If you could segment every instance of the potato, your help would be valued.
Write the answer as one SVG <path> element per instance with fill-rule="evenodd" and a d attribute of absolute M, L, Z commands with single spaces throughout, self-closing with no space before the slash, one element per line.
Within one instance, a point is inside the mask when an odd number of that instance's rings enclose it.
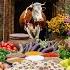
<path fill-rule="evenodd" d="M 3 69 L 4 69 L 4 66 L 2 62 L 0 62 L 0 68 Z"/>
<path fill-rule="evenodd" d="M 3 70 L 1 67 L 0 70 Z"/>
<path fill-rule="evenodd" d="M 8 64 L 4 63 L 3 66 L 4 64 L 4 69 L 8 68 L 10 66 Z"/>

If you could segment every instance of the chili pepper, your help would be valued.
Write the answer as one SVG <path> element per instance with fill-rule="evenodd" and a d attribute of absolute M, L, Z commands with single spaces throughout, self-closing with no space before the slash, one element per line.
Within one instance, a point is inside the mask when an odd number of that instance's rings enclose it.
<path fill-rule="evenodd" d="M 45 53 L 45 55 L 43 56 L 48 57 L 58 57 L 59 56 L 58 53 L 52 52 L 48 52 L 50 53 Z"/>

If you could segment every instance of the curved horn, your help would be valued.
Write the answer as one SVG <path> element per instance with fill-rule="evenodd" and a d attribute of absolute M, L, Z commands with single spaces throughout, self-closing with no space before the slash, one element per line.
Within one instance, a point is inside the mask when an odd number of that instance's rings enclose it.
<path fill-rule="evenodd" d="M 33 6 L 33 1 L 32 4 L 26 8 L 26 9 L 34 7 Z"/>
<path fill-rule="evenodd" d="M 40 5 L 45 5 L 47 3 L 45 2 L 42 4 Z"/>

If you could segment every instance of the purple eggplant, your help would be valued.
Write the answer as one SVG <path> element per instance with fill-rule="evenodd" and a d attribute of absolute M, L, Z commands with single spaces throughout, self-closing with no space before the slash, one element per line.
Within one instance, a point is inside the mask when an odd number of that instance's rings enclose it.
<path fill-rule="evenodd" d="M 28 50 L 29 52 L 32 48 L 34 44 L 32 43 L 30 43 L 29 46 Z"/>
<path fill-rule="evenodd" d="M 36 51 L 40 48 L 40 45 L 38 43 L 34 45 L 31 50 Z"/>
<path fill-rule="evenodd" d="M 25 52 L 27 52 L 29 48 L 29 44 L 26 44 L 25 49 L 26 47 Z"/>
<path fill-rule="evenodd" d="M 39 48 L 38 51 L 40 52 L 45 48 Z"/>
<path fill-rule="evenodd" d="M 54 49 L 54 47 L 49 47 L 44 49 L 40 52 L 45 53 L 52 52 Z"/>

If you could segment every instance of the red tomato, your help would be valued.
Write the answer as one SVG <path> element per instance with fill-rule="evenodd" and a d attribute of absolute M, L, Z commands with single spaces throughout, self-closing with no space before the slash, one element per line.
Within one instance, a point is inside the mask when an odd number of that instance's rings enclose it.
<path fill-rule="evenodd" d="M 9 41 L 7 43 L 11 46 L 13 46 L 14 43 Z"/>
<path fill-rule="evenodd" d="M 7 43 L 4 43 L 3 46 L 7 46 Z"/>
<path fill-rule="evenodd" d="M 12 51 L 12 49 L 11 48 L 7 48 L 7 50 Z"/>
<path fill-rule="evenodd" d="M 6 46 L 7 48 L 11 48 L 11 46 L 9 45 Z"/>
<path fill-rule="evenodd" d="M 17 49 L 14 43 L 10 41 L 6 42 L 2 41 L 0 44 L 0 48 L 1 48 L 11 51 L 16 51 Z"/>
<path fill-rule="evenodd" d="M 13 47 L 13 50 L 17 50 L 17 48 L 15 47 Z"/>
<path fill-rule="evenodd" d="M 6 50 L 8 49 L 5 47 L 1 47 Z"/>

